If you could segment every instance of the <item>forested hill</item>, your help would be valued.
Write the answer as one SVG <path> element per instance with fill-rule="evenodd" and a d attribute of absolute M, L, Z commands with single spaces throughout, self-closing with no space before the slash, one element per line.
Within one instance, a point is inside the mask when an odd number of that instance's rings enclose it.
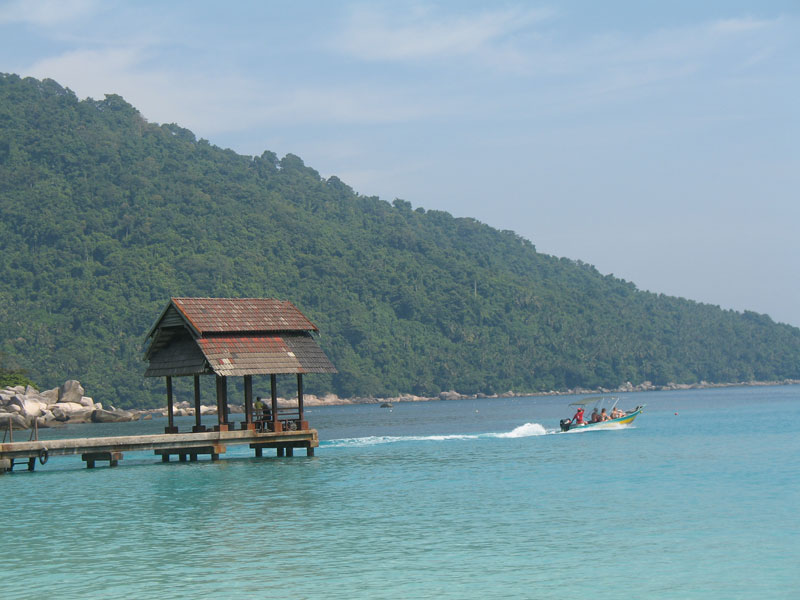
<path fill-rule="evenodd" d="M 55 82 L 0 74 L 0 347 L 6 368 L 23 367 L 38 385 L 51 388 L 69 378 L 80 379 L 95 400 L 130 406 L 163 403 L 163 382 L 143 379 L 142 348 L 147 331 L 172 296 L 273 297 L 291 300 L 321 328 L 320 342 L 340 374 L 308 377 L 307 391 L 356 395 L 429 394 L 451 389 L 466 393 L 609 387 L 623 383 L 714 382 L 800 378 L 800 330 L 750 312 L 742 314 L 686 300 L 638 291 L 633 284 L 601 274 L 590 265 L 538 253 L 531 243 L 509 231 L 498 231 L 475 220 L 359 195 L 336 177 L 324 179 L 295 155 L 246 157 L 214 146 L 176 125 L 153 125 L 118 95 L 82 101 Z"/>

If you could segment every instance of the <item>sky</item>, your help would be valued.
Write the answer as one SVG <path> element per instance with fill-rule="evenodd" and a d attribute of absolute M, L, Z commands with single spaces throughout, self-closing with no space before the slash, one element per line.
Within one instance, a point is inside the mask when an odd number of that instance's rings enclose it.
<path fill-rule="evenodd" d="M 775 320 L 800 327 L 800 1 L 736 0 L 479 2 L 462 0 L 436 2 L 230 1 L 0 0 L 0 72 L 53 79 L 83 98 L 120 94 L 153 123 L 176 123 L 215 144 L 248 155 L 295 153 L 324 177 L 337 176 L 360 194 L 409 201 L 413 206 L 445 211 L 519 233 L 544 253 L 580 260 L 647 290 L 735 309 L 766 313 Z"/>

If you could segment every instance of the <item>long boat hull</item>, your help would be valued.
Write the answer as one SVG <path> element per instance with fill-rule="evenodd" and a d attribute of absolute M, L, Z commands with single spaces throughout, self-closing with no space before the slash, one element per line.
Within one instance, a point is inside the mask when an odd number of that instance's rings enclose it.
<path fill-rule="evenodd" d="M 630 425 L 642 411 L 645 406 L 639 406 L 634 410 L 621 417 L 614 419 L 592 423 L 587 423 L 583 425 L 571 425 L 567 431 L 571 431 L 580 430 L 614 428 L 620 425 Z"/>

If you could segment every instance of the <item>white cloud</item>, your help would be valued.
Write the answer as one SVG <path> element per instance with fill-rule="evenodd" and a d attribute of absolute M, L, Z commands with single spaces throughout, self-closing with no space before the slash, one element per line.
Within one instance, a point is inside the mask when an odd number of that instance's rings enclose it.
<path fill-rule="evenodd" d="M 339 48 L 345 52 L 363 60 L 376 61 L 401 61 L 445 58 L 496 52 L 509 35 L 525 30 L 551 15 L 550 11 L 513 9 L 470 15 L 438 16 L 427 10 L 417 10 L 404 17 L 383 13 L 371 8 L 362 8 L 351 13 L 345 28 L 336 41 Z"/>
<path fill-rule="evenodd" d="M 203 136 L 226 132 L 242 131 L 255 127 L 273 124 L 353 123 L 368 124 L 400 122 L 422 118 L 439 108 L 428 106 L 407 92 L 374 87 L 364 84 L 328 86 L 283 86 L 279 82 L 231 74 L 210 73 L 192 70 L 178 71 L 166 67 L 152 68 L 153 59 L 158 57 L 156 48 L 144 44 L 98 50 L 76 50 L 36 62 L 22 74 L 40 78 L 52 78 L 71 88 L 80 97 L 103 98 L 105 94 L 118 93 L 138 109 L 146 119 L 157 122 L 177 122 Z"/>
<path fill-rule="evenodd" d="M 61 23 L 75 20 L 94 12 L 99 4 L 94 0 L 13 0 L 0 7 L 0 24 L 25 23 L 40 26 L 50 27 Z"/>
<path fill-rule="evenodd" d="M 378 83 L 367 79 L 359 69 L 326 84 L 327 77 L 288 82 L 278 71 L 239 73 L 235 68 L 222 72 L 205 63 L 165 62 L 163 52 L 174 45 L 184 46 L 191 41 L 160 37 L 157 32 L 133 28 L 125 38 L 76 40 L 81 45 L 91 44 L 91 49 L 79 49 L 38 61 L 22 73 L 40 78 L 52 77 L 82 96 L 101 98 L 108 92 L 122 95 L 152 121 L 180 123 L 204 137 L 267 126 L 364 125 L 431 122 L 439 117 L 485 120 L 484 115 L 518 112 L 526 118 L 596 109 L 598 102 L 610 104 L 643 100 L 671 89 L 706 69 L 713 69 L 714 55 L 737 44 L 733 36 L 709 35 L 720 29 L 727 32 L 770 31 L 771 22 L 744 19 L 712 22 L 685 28 L 647 32 L 637 37 L 609 33 L 569 42 L 552 32 L 546 38 L 535 35 L 534 26 L 552 14 L 519 8 L 467 15 L 443 15 L 421 8 L 402 17 L 367 8 L 348 14 L 342 30 L 334 34 L 342 49 L 364 60 L 424 62 L 433 66 L 434 79 L 398 76 Z M 504 60 L 513 55 L 517 60 L 515 74 L 496 77 L 490 86 L 477 72 L 474 79 L 453 78 L 436 59 L 469 58 L 470 62 Z M 750 46 L 746 57 L 761 56 Z M 72 2 L 72 7 L 92 5 L 88 2 Z M 236 64 L 235 53 L 227 64 Z"/>
<path fill-rule="evenodd" d="M 712 24 L 711 31 L 724 34 L 737 34 L 761 29 L 770 25 L 770 21 L 758 20 L 749 18 L 741 18 L 720 20 Z"/>
<path fill-rule="evenodd" d="M 143 49 L 135 47 L 118 47 L 104 50 L 76 50 L 38 61 L 28 69 L 30 75 L 39 78 L 49 77 L 68 83 L 82 94 L 98 97 L 102 97 L 104 93 L 112 93 L 122 75 L 129 74 L 130 70 L 143 60 Z"/>

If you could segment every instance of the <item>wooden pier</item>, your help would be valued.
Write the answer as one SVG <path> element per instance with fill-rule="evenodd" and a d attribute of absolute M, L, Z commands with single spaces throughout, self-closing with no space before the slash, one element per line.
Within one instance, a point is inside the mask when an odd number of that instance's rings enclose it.
<path fill-rule="evenodd" d="M 264 449 L 276 449 L 278 456 L 293 456 L 295 448 L 305 449 L 310 457 L 318 445 L 317 431 L 309 428 L 304 416 L 303 375 L 310 373 L 337 373 L 335 368 L 313 338 L 318 328 L 290 302 L 266 298 L 172 298 L 147 335 L 150 342 L 145 354 L 148 365 L 145 377 L 165 377 L 167 397 L 167 423 L 164 434 L 0 443 L 0 472 L 9 471 L 19 462 L 34 470 L 37 461 L 44 465 L 51 456 L 80 455 L 90 469 L 99 461 L 116 467 L 124 452 L 152 451 L 167 463 L 173 455 L 181 461 L 194 461 L 202 454 L 216 461 L 229 445 L 248 444 L 260 458 Z M 192 377 L 195 406 L 195 424 L 190 432 L 180 433 L 174 421 L 174 378 Z M 217 423 L 211 431 L 201 421 L 200 376 L 213 375 L 216 383 Z M 227 378 L 232 376 L 243 376 L 245 416 L 239 431 L 229 419 Z M 297 405 L 293 407 L 278 407 L 277 374 L 294 374 L 297 379 Z M 254 376 L 269 375 L 269 402 L 253 401 Z"/>
<path fill-rule="evenodd" d="M 33 471 L 37 462 L 44 465 L 50 458 L 58 456 L 80 455 L 88 468 L 93 468 L 96 462 L 104 462 L 116 467 L 124 452 L 152 451 L 165 462 L 169 462 L 171 456 L 176 456 L 180 461 L 197 460 L 198 455 L 209 455 L 213 461 L 226 452 L 226 446 L 249 444 L 257 458 L 263 456 L 263 448 L 276 449 L 276 456 L 293 456 L 294 448 L 305 449 L 307 456 L 314 456 L 314 449 L 319 445 L 317 431 L 313 429 L 279 432 L 261 432 L 251 429 L 228 431 L 211 431 L 207 432 L 64 439 L 4 443 L 0 445 L 0 472 L 13 470 L 15 465 L 25 465 L 29 471 Z"/>

